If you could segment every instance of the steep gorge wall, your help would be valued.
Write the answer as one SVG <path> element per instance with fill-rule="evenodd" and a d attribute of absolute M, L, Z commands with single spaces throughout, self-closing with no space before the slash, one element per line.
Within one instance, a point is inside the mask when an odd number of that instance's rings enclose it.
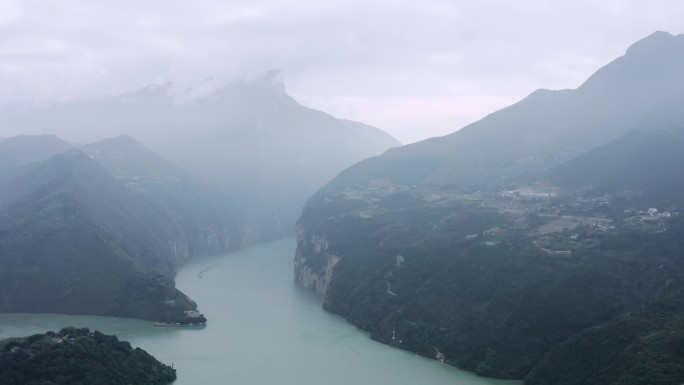
<path fill-rule="evenodd" d="M 295 279 L 299 284 L 316 292 L 325 295 L 329 287 L 332 277 L 333 270 L 336 264 L 341 260 L 340 256 L 334 254 L 329 251 L 329 243 L 324 235 L 315 233 L 314 231 L 307 231 L 302 225 L 297 225 L 297 247 L 294 260 L 294 267 Z"/>

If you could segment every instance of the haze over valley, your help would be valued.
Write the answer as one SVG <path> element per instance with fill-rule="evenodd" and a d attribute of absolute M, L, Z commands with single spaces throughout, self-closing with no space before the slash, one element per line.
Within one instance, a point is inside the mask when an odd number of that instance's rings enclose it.
<path fill-rule="evenodd" d="M 384 3 L 355 8 L 348 4 L 218 4 L 208 0 L 191 9 L 172 1 L 150 15 L 151 5 L 86 5 L 80 0 L 71 0 L 61 22 L 44 17 L 53 6 L 13 2 L 0 6 L 1 55 L 0 78 L 8 88 L 0 94 L 0 384 L 330 383 L 591 385 L 670 385 L 684 383 L 684 173 L 684 38 L 675 3 L 662 5 L 662 13 L 645 3 L 602 5 L 558 3 L 464 5 L 435 1 L 421 6 Z M 482 25 L 470 25 L 464 15 L 481 18 L 488 11 L 487 24 L 509 29 L 494 36 Z M 613 17 L 617 38 L 592 18 Z M 564 21 L 573 17 L 585 22 L 594 39 Z M 83 21 L 107 11 L 112 15 L 98 27 Z M 502 17 L 503 12 L 523 16 L 529 27 Z M 131 30 L 116 29 L 132 8 Z"/>

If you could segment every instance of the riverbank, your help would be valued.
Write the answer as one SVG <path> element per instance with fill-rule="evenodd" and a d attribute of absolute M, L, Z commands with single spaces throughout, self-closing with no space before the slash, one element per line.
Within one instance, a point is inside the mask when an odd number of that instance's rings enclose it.
<path fill-rule="evenodd" d="M 0 339 L 10 336 L 24 336 L 69 325 L 88 327 L 127 340 L 177 369 L 178 379 L 173 385 L 208 384 L 217 383 L 254 384 L 295 383 L 299 385 L 342 384 L 374 385 L 380 383 L 399 385 L 429 384 L 434 385 L 518 385 L 518 381 L 500 381 L 480 377 L 423 357 L 372 341 L 367 335 L 339 317 L 323 311 L 321 297 L 297 286 L 291 277 L 295 240 L 289 239 L 255 246 L 236 252 L 192 262 L 180 270 L 176 280 L 179 289 L 201 302 L 203 312 L 210 321 L 204 329 L 154 328 L 150 322 L 120 318 L 39 314 L 0 314 Z"/>

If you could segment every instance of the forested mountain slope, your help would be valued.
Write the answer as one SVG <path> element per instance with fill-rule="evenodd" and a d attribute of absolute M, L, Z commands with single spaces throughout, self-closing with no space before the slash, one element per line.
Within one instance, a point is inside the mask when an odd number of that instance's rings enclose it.
<path fill-rule="evenodd" d="M 178 235 L 163 213 L 139 199 L 98 164 L 76 149 L 41 162 L 4 170 L 0 175 L 0 262 L 0 310 L 4 312 L 45 312 L 126 316 L 155 320 L 183 319 L 183 311 L 196 309 L 195 304 L 175 288 L 173 282 L 176 266 L 168 241 L 175 239 Z"/>
<path fill-rule="evenodd" d="M 293 234 L 295 221 L 306 199 L 321 186 L 345 168 L 365 158 L 379 154 L 400 144 L 382 130 L 359 123 L 335 118 L 325 113 L 302 106 L 285 92 L 280 73 L 274 71 L 261 77 L 214 86 L 213 91 L 202 93 L 178 89 L 169 83 L 150 85 L 138 90 L 111 97 L 40 104 L 17 102 L 0 106 L 0 124 L 23 133 L 52 133 L 80 143 L 90 143 L 104 138 L 127 134 L 183 169 L 199 177 L 203 184 L 227 194 L 244 209 L 245 219 L 250 224 L 257 239 L 271 239 Z"/>
<path fill-rule="evenodd" d="M 105 335 L 97 331 L 92 332 L 87 328 L 66 327 L 58 332 L 48 332 L 44 334 L 37 334 L 23 338 L 16 338 L 0 341 L 0 382 L 6 385 L 82 384 L 92 384 L 111 385 L 134 384 L 166 385 L 176 380 L 176 373 L 174 368 L 163 364 L 140 348 L 132 348 L 129 342 L 118 340 L 116 336 Z"/>
<path fill-rule="evenodd" d="M 489 376 L 524 379 L 535 384 L 666 384 L 684 382 L 678 336 L 682 319 L 678 301 L 683 263 L 679 188 L 684 180 L 678 166 L 684 147 L 680 139 L 684 118 L 684 36 L 656 33 L 632 45 L 625 55 L 602 68 L 576 90 L 538 91 L 514 105 L 497 112 L 450 135 L 397 148 L 346 169 L 309 199 L 298 222 L 298 247 L 294 261 L 296 281 L 326 295 L 325 308 L 339 314 L 370 333 L 374 339 Z M 583 358 L 580 351 L 596 353 L 596 362 Z M 652 318 L 657 311 L 665 312 L 663 321 Z M 577 370 L 562 363 L 576 362 Z M 661 324 L 666 332 L 654 333 Z M 621 332 L 611 334 L 613 325 Z"/>
<path fill-rule="evenodd" d="M 33 136 L 30 135 L 26 136 L 19 136 L 0 141 L 0 168 L 5 168 L 17 166 L 44 160 L 54 155 L 65 152 L 75 147 L 74 146 L 53 135 L 37 135 Z"/>

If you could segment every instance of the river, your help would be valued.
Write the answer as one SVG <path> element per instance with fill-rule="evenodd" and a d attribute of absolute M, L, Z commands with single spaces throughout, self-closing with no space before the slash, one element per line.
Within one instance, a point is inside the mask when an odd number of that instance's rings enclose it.
<path fill-rule="evenodd" d="M 116 335 L 147 351 L 166 364 L 173 364 L 179 374 L 175 385 L 217 384 L 260 384 L 333 385 L 341 384 L 370 385 L 386 384 L 399 385 L 429 384 L 434 385 L 518 385 L 518 381 L 505 381 L 482 378 L 438 362 L 374 342 L 365 334 L 339 317 L 321 310 L 322 299 L 317 295 L 296 285 L 292 277 L 292 258 L 295 246 L 294 240 L 289 239 L 259 245 L 241 251 L 200 260 L 183 267 L 176 278 L 177 287 L 198 302 L 200 309 L 209 319 L 207 327 L 199 330 L 153 327 L 151 322 L 122 318 L 44 314 L 0 314 L 0 339 L 30 335 L 69 326 L 85 327 Z"/>

